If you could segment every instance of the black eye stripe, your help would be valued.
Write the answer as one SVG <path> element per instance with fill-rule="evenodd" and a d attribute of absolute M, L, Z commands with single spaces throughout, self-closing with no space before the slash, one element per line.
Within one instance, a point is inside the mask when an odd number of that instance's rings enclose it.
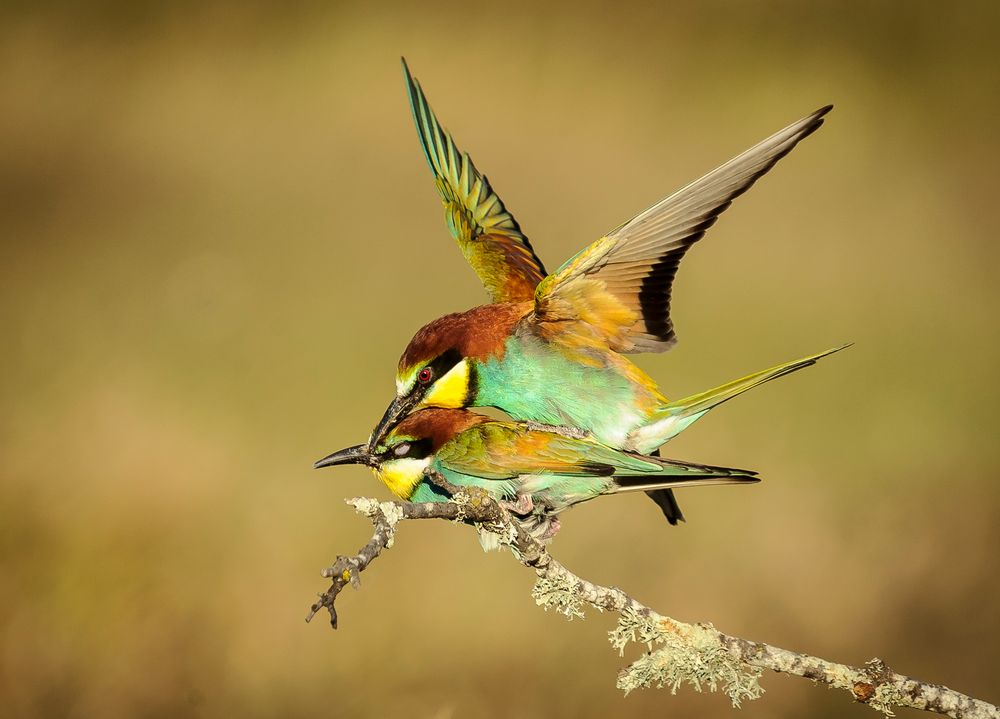
<path fill-rule="evenodd" d="M 465 404 L 468 406 L 475 406 L 476 400 L 478 393 L 478 375 L 474 364 L 470 364 L 468 368 L 468 373 L 467 388 L 465 400 Z"/>
<path fill-rule="evenodd" d="M 455 349 L 449 349 L 439 356 L 428 365 L 433 370 L 432 379 L 438 379 L 446 374 L 463 359 L 462 354 Z"/>
<path fill-rule="evenodd" d="M 422 459 L 428 456 L 432 453 L 432 446 L 430 438 L 413 440 L 399 444 L 387 451 L 388 459 L 401 459 L 405 458 Z M 405 446 L 408 448 L 402 453 L 398 455 L 396 451 Z"/>

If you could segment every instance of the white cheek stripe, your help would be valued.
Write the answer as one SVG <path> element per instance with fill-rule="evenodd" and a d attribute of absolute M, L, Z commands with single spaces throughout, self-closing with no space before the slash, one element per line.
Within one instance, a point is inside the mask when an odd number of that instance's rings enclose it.
<path fill-rule="evenodd" d="M 397 396 L 404 396 L 412 390 L 416 377 L 416 372 L 403 379 L 397 379 L 395 383 L 397 391 Z"/>

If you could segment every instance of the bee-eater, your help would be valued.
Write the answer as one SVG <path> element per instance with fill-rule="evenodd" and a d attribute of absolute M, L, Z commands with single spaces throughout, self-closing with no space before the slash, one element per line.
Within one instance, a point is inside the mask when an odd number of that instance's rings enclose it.
<path fill-rule="evenodd" d="M 334 453 L 315 463 L 316 468 L 348 463 L 367 464 L 395 496 L 407 501 L 421 502 L 446 501 L 451 495 L 427 477 L 428 469 L 439 473 L 454 486 L 485 489 L 495 499 L 506 502 L 517 515 L 544 522 L 571 506 L 606 494 L 686 486 L 759 482 L 756 472 L 680 462 L 614 449 L 582 434 L 575 436 L 555 428 L 523 422 L 499 421 L 462 409 L 429 408 L 413 412 L 392 428 L 377 445 L 358 445 Z"/>
<path fill-rule="evenodd" d="M 671 284 L 681 258 L 737 197 L 822 123 L 829 105 L 794 123 L 643 212 L 578 253 L 555 272 L 548 275 L 519 226 L 487 181 L 439 124 L 422 91 L 404 64 L 404 73 L 421 144 L 443 202 L 448 226 L 491 296 L 494 303 L 438 318 L 419 330 L 401 355 L 396 378 L 396 396 L 371 436 L 374 447 L 396 423 L 418 408 L 497 407 L 516 419 L 580 428 L 608 446 L 648 455 L 717 405 L 759 384 L 810 365 L 835 349 L 777 366 L 681 400 L 668 401 L 651 378 L 624 355 L 628 353 L 665 351 L 676 343 L 670 311 Z M 682 517 L 671 496 L 653 495 L 673 524 Z"/>

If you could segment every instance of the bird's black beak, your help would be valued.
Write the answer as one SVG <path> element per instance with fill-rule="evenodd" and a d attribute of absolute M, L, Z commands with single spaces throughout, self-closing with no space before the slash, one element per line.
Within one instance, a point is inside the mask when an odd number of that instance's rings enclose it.
<path fill-rule="evenodd" d="M 358 445 L 337 451 L 318 461 L 314 464 L 314 468 L 320 468 L 342 464 L 359 464 L 370 465 L 373 461 L 367 445 Z"/>
<path fill-rule="evenodd" d="M 369 446 L 374 447 L 379 446 L 384 438 L 401 420 L 405 418 L 420 401 L 420 394 L 416 392 L 403 397 L 396 396 L 386 410 L 382 418 L 374 430 L 369 441 Z"/>

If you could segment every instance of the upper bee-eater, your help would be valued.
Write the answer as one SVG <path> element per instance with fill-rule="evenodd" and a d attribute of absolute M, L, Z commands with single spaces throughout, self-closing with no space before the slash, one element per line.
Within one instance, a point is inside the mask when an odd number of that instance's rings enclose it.
<path fill-rule="evenodd" d="M 491 296 L 494 303 L 438 318 L 418 331 L 402 354 L 396 377 L 396 396 L 371 436 L 373 447 L 403 418 L 420 407 L 496 407 L 516 419 L 579 428 L 606 445 L 643 454 L 653 452 L 715 406 L 759 384 L 810 365 L 836 349 L 773 367 L 684 399 L 669 401 L 650 377 L 624 356 L 628 353 L 665 351 L 677 342 L 670 314 L 671 285 L 681 258 L 737 197 L 822 123 L 829 105 L 794 123 L 643 212 L 584 249 L 551 274 L 547 274 L 519 226 L 487 181 L 439 123 L 404 61 L 404 73 L 420 141 L 443 203 L 448 227 Z M 683 517 L 670 493 L 651 493 L 672 524 Z"/>
<path fill-rule="evenodd" d="M 451 495 L 427 476 L 428 469 L 437 472 L 453 485 L 464 488 L 477 487 L 485 490 L 495 499 L 503 501 L 518 515 L 549 528 L 548 537 L 558 525 L 549 525 L 551 517 L 573 505 L 605 494 L 686 486 L 745 483 L 760 481 L 752 471 L 679 462 L 612 448 L 582 434 L 572 435 L 558 429 L 524 422 L 500 421 L 462 409 L 427 408 L 415 411 L 389 430 L 377 445 L 360 445 L 340 450 L 315 463 L 316 468 L 348 463 L 366 464 L 400 499 L 417 502 L 446 501 Z"/>

